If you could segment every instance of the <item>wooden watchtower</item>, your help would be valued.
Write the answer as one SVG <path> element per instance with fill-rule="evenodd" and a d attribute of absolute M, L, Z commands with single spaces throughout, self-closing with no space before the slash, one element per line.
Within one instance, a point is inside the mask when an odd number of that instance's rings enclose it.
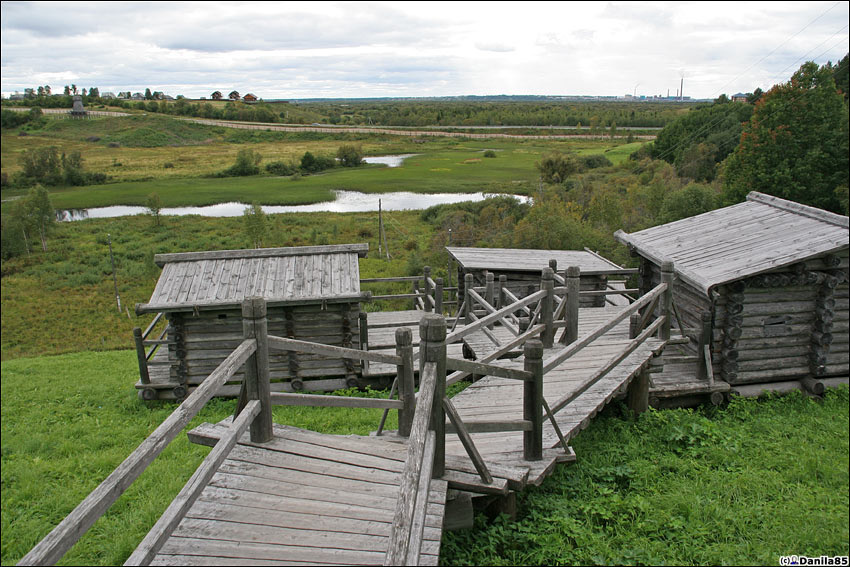
<path fill-rule="evenodd" d="M 283 337 L 348 348 L 359 348 L 359 322 L 360 302 L 369 298 L 371 294 L 361 292 L 358 258 L 367 255 L 368 244 L 213 251 L 156 255 L 154 260 L 163 270 L 149 302 L 136 305 L 136 314 L 163 313 L 169 322 L 159 350 L 149 361 L 138 332 L 136 338 L 141 377 L 137 387 L 145 399 L 183 397 L 209 375 L 244 338 L 240 304 L 246 297 L 259 296 L 267 301 L 269 333 Z M 280 352 L 269 357 L 272 389 L 277 391 L 332 390 L 357 385 L 360 361 L 293 352 Z M 234 380 L 220 389 L 219 395 L 236 395 L 242 376 L 238 372 Z"/>
<path fill-rule="evenodd" d="M 675 315 L 681 328 L 694 329 L 692 347 L 709 344 L 713 373 L 733 385 L 774 383 L 799 380 L 811 391 L 823 390 L 822 378 L 848 375 L 848 217 L 752 191 L 745 202 L 631 234 L 618 231 L 614 236 L 640 258 L 641 289 L 648 289 L 660 281 L 660 265 L 673 261 L 676 278 L 674 290 Z"/>

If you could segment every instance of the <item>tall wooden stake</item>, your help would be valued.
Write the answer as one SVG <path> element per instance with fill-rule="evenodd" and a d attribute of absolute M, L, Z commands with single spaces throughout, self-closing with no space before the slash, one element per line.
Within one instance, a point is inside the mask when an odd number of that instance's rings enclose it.
<path fill-rule="evenodd" d="M 117 305 L 117 309 L 120 314 L 122 310 L 119 293 L 118 291 L 116 271 L 115 266 L 114 257 L 111 244 L 111 237 L 109 233 L 107 234 L 111 263 L 115 294 Z"/>

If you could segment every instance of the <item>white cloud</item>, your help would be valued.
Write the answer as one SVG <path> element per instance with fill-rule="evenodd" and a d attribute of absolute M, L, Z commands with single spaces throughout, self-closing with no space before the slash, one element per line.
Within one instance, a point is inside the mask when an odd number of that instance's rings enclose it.
<path fill-rule="evenodd" d="M 265 98 L 329 96 L 426 96 L 472 94 L 625 94 L 640 84 L 639 93 L 660 94 L 676 90 L 684 70 L 686 95 L 711 98 L 722 92 L 748 91 L 784 80 L 806 59 L 838 61 L 847 51 L 848 2 L 637 3 L 623 2 L 480 3 L 476 2 L 299 2 L 229 3 L 207 2 L 100 3 L 2 2 L 0 69 L 4 94 L 42 83 L 56 88 L 72 83 L 116 91 L 152 89 L 190 96 L 205 96 L 220 87 L 251 91 Z"/>

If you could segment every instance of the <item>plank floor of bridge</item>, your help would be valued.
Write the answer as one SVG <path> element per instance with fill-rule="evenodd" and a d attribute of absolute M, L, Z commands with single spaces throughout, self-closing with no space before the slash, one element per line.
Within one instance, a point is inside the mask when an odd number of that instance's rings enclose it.
<path fill-rule="evenodd" d="M 152 562 L 156 565 L 311 565 L 330 564 L 363 565 L 382 564 L 387 551 L 406 452 L 405 446 L 378 438 L 327 435 L 275 424 L 273 441 L 265 444 L 252 444 L 246 435 L 237 444 Z M 432 481 L 429 497 L 421 557 L 423 565 L 437 565 L 447 489 L 445 480 Z M 211 445 L 217 435 L 214 431 L 205 437 L 195 429 L 194 436 Z M 206 424 L 212 429 L 224 427 Z"/>
<path fill-rule="evenodd" d="M 555 420 L 567 441 L 588 425 L 593 417 L 620 392 L 624 391 L 629 382 L 652 358 L 662 348 L 663 342 L 653 338 L 646 341 L 606 375 L 555 415 Z M 553 370 L 544 375 L 544 396 L 551 407 L 584 385 L 593 373 L 631 342 L 628 335 L 629 323 L 627 319 L 605 335 L 592 343 Z M 518 381 L 488 376 L 477 381 L 455 396 L 452 400 L 463 421 L 513 419 L 522 418 L 523 384 Z M 501 432 L 497 433 L 473 433 L 472 437 L 478 450 L 486 461 L 507 466 L 517 466 L 523 462 L 523 432 Z M 579 338 L 612 317 L 620 308 L 582 308 L 580 316 Z M 544 448 L 555 450 L 560 444 L 557 434 L 547 418 L 544 425 Z M 537 485 L 550 472 L 553 462 L 532 471 L 527 482 Z M 447 453 L 458 455 L 465 454 L 465 450 L 456 435 L 447 436 Z M 500 361 L 498 365 L 522 369 L 523 361 L 522 357 L 509 361 Z M 565 347 L 557 344 L 544 352 L 544 360 Z"/>

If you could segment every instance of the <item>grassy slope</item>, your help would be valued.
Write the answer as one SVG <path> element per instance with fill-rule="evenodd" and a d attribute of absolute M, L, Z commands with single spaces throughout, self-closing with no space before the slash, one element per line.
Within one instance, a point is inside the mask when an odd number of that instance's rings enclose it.
<path fill-rule="evenodd" d="M 518 522 L 499 521 L 487 526 L 480 521 L 476 530 L 444 536 L 441 560 L 447 564 L 514 565 L 600 564 L 607 565 L 776 565 L 780 555 L 848 555 L 848 390 L 828 391 L 823 404 L 798 393 L 768 400 L 735 399 L 726 409 L 652 411 L 635 420 L 621 418 L 615 405 L 604 412 L 573 442 L 579 461 L 571 467 L 561 467 L 539 487 L 521 494 Z"/>
<path fill-rule="evenodd" d="M 574 443 L 580 461 L 576 465 L 560 467 L 540 488 L 527 490 L 520 497 L 520 521 L 486 524 L 479 517 L 477 530 L 444 536 L 442 560 L 448 564 L 772 564 L 780 554 L 847 554 L 848 500 L 848 391 L 846 387 L 819 403 L 797 394 L 767 401 L 737 400 L 726 410 L 649 412 L 636 421 L 620 417 L 618 405 L 602 413 Z M 144 404 L 135 397 L 132 385 L 137 379 L 133 352 L 83 353 L 2 362 L 2 564 L 13 564 L 69 512 L 175 408 L 171 403 Z M 61 563 L 68 564 L 119 565 L 134 548 L 209 450 L 179 437 Z M 377 425 L 380 411 L 276 407 L 274 421 L 327 432 L 365 434 Z M 192 423 L 221 420 L 232 412 L 233 401 L 215 400 Z"/>
<path fill-rule="evenodd" d="M 132 384 L 138 379 L 134 352 L 84 353 L 2 362 L 2 490 L 2 565 L 14 564 L 56 525 L 176 408 L 175 404 L 161 403 L 147 405 L 136 397 Z M 190 443 L 184 434 L 179 436 L 112 508 L 59 564 L 96 565 L 117 565 L 123 563 L 210 450 Z M 382 411 L 327 408 L 275 408 L 275 421 L 338 434 L 366 434 L 378 424 Z M 189 426 L 222 420 L 233 412 L 233 400 L 213 400 Z M 392 416 L 388 420 L 388 427 L 397 427 Z"/>
<path fill-rule="evenodd" d="M 242 218 L 163 217 L 161 226 L 156 227 L 148 216 L 94 219 L 57 225 L 49 242 L 49 251 L 3 262 L 0 350 L 3 359 L 90 350 L 111 350 L 131 347 L 133 326 L 147 326 L 150 316 L 140 318 L 117 312 L 111 273 L 107 234 L 111 236 L 121 300 L 132 311 L 134 304 L 148 301 L 161 270 L 153 264 L 153 254 L 203 250 L 244 248 L 250 244 L 243 233 Z M 405 274 L 409 257 L 428 247 L 432 235 L 430 226 L 420 220 L 418 212 L 397 211 L 384 213 L 388 242 L 393 255 L 392 262 L 377 258 L 377 213 L 327 213 L 270 215 L 266 247 L 361 242 L 370 242 L 371 257 L 360 261 L 363 278 Z"/>

